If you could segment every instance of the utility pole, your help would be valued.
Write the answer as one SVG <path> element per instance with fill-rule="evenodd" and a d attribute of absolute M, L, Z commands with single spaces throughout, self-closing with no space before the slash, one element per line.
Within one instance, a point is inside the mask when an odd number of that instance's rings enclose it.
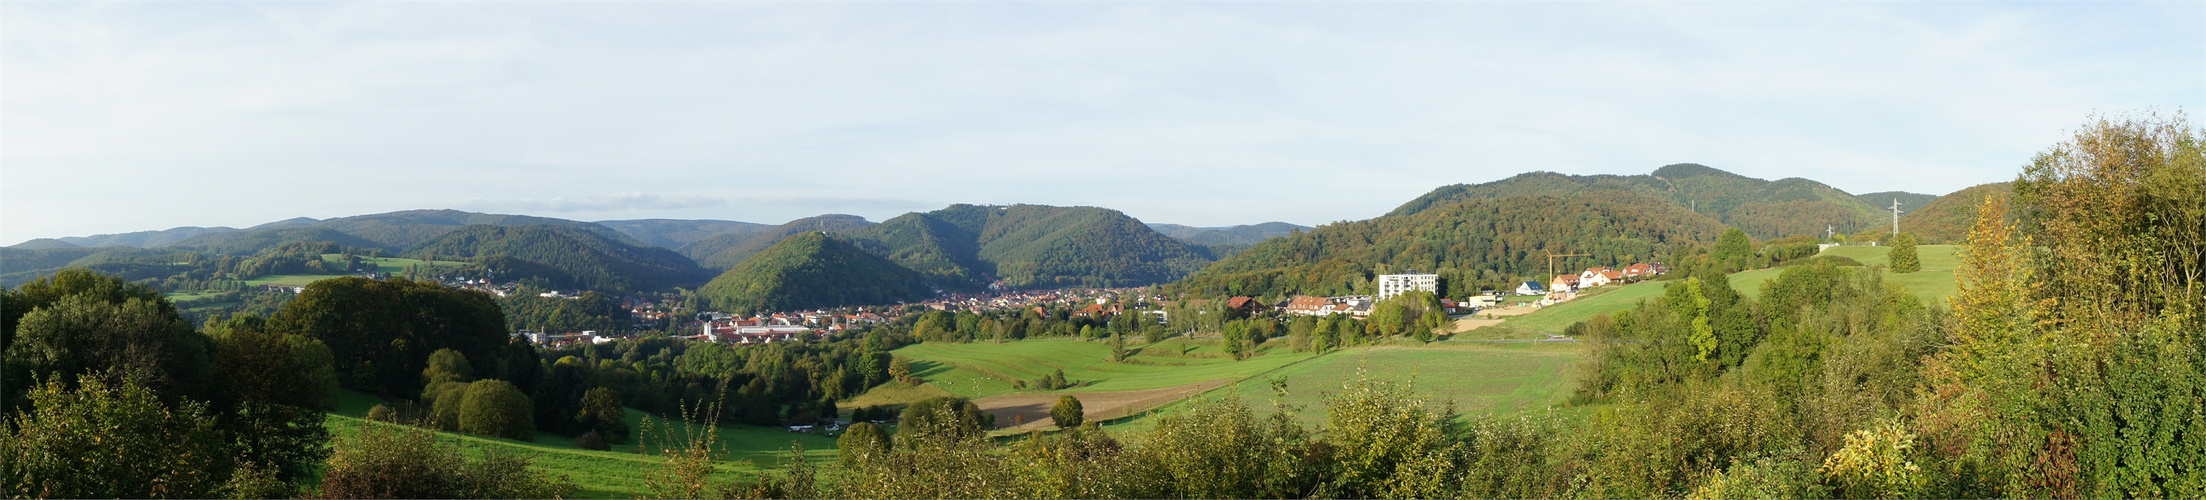
<path fill-rule="evenodd" d="M 1566 257 L 1589 256 L 1589 254 L 1559 254 L 1549 253 L 1548 257 L 1549 271 L 1548 276 L 1542 279 L 1551 279 L 1556 275 L 1554 266 L 1555 261 L 1553 260 L 1559 257 Z"/>
<path fill-rule="evenodd" d="M 1896 237 L 1900 212 L 1900 202 L 1895 197 L 1891 209 L 1893 214 L 1892 225 L 1892 236 Z"/>

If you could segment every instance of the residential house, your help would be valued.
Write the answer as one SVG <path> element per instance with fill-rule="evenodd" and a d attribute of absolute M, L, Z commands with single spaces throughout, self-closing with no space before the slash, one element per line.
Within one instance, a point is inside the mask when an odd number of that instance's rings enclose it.
<path fill-rule="evenodd" d="M 1324 297 L 1310 296 L 1299 296 L 1292 299 L 1286 307 L 1285 312 L 1290 315 L 1323 316 L 1331 304 L 1330 300 Z"/>
<path fill-rule="evenodd" d="M 1579 276 L 1566 274 L 1556 276 L 1551 282 L 1550 291 L 1575 291 L 1579 288 L 1580 282 Z"/>
<path fill-rule="evenodd" d="M 1522 296 L 1545 295 L 1547 288 L 1537 281 L 1525 281 L 1516 289 L 1515 294 Z"/>
<path fill-rule="evenodd" d="M 1598 267 L 1594 268 L 1588 268 L 1579 275 L 1579 286 L 1585 288 L 1590 288 L 1604 286 L 1609 284 L 1611 280 L 1608 276 L 1609 269 L 1605 267 Z"/>

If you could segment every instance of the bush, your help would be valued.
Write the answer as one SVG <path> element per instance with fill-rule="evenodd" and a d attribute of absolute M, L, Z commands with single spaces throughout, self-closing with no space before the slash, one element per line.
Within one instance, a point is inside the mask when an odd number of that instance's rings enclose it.
<path fill-rule="evenodd" d="M 533 410 L 529 398 L 508 382 L 493 379 L 474 382 L 467 387 L 459 418 L 460 430 L 464 432 L 527 441 L 533 440 Z"/>
<path fill-rule="evenodd" d="M 837 439 L 837 453 L 841 462 L 847 467 L 852 467 L 885 454 L 891 450 L 893 442 L 888 433 L 879 426 L 869 423 L 857 423 L 849 427 L 842 436 Z"/>
<path fill-rule="evenodd" d="M 940 445 L 959 442 L 975 436 L 985 435 L 993 426 L 993 416 L 982 412 L 975 404 L 965 398 L 947 397 L 935 397 L 918 401 L 907 407 L 901 416 L 898 441 L 909 447 L 917 448 L 929 443 Z"/>
<path fill-rule="evenodd" d="M 398 423 L 399 417 L 398 412 L 385 404 L 377 404 L 368 411 L 367 418 L 372 421 L 391 423 Z"/>
<path fill-rule="evenodd" d="M 0 494 L 13 497 L 70 498 L 137 498 L 168 497 L 201 498 L 211 496 L 230 473 L 231 460 L 224 454 L 223 438 L 215 428 L 216 420 L 200 403 L 188 402 L 173 410 L 163 405 L 154 391 L 138 384 L 85 375 L 72 392 L 57 377 L 34 386 L 26 395 L 31 411 L 12 415 L 0 436 Z"/>
<path fill-rule="evenodd" d="M 581 410 L 575 415 L 575 419 L 580 426 L 596 434 L 603 440 L 613 443 L 624 443 L 628 441 L 630 429 L 626 421 L 626 414 L 616 393 L 612 389 L 601 387 L 589 389 L 583 396 Z"/>
<path fill-rule="evenodd" d="M 1921 271 L 1921 267 L 1916 248 L 1916 239 L 1912 233 L 1901 233 L 1893 239 L 1888 255 L 1891 271 L 1895 273 L 1909 273 Z"/>
<path fill-rule="evenodd" d="M 1080 426 L 1084 419 L 1082 403 L 1075 397 L 1071 395 L 1063 395 L 1057 402 L 1050 411 L 1051 417 L 1055 425 L 1063 429 L 1070 429 Z"/>
<path fill-rule="evenodd" d="M 574 439 L 577 446 L 582 448 L 601 451 L 610 450 L 610 444 L 604 439 L 594 430 L 586 432 Z"/>

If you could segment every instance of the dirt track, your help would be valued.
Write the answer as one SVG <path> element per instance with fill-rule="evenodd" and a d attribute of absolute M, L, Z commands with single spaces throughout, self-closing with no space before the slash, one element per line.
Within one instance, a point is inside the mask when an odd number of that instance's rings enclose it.
<path fill-rule="evenodd" d="M 1081 401 L 1085 420 L 1098 420 L 1115 418 L 1154 408 L 1228 384 L 1231 379 L 1219 379 L 1186 385 L 1139 391 L 1006 394 L 979 399 L 974 402 L 984 411 L 994 415 L 999 428 L 1015 430 L 1035 430 L 1054 426 L 1048 412 L 1062 395 L 1071 394 Z"/>

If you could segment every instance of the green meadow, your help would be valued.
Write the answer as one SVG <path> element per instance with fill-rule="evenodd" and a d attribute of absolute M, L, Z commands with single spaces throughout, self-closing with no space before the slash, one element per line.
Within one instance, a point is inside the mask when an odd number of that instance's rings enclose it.
<path fill-rule="evenodd" d="M 1571 393 L 1571 368 L 1583 359 L 1582 345 L 1574 343 L 1509 343 L 1485 344 L 1435 343 L 1420 347 L 1382 346 L 1343 350 L 1238 383 L 1204 396 L 1217 397 L 1233 393 L 1261 412 L 1268 412 L 1275 404 L 1298 408 L 1297 418 L 1311 424 L 1325 419 L 1325 398 L 1358 378 L 1359 371 L 1378 380 L 1409 384 L 1417 395 L 1452 404 L 1465 416 L 1541 409 L 1563 405 Z M 1273 379 L 1284 379 L 1284 395 L 1271 386 Z"/>
<path fill-rule="evenodd" d="M 1569 326 L 1601 314 L 1611 313 L 1635 307 L 1642 300 L 1661 295 L 1664 282 L 1650 281 L 1626 285 L 1594 288 L 1580 294 L 1576 299 L 1546 307 L 1532 313 L 1507 319 L 1502 325 L 1512 328 L 1551 334 L 1560 334 Z"/>
<path fill-rule="evenodd" d="M 1223 352 L 1215 341 L 1170 339 L 1152 345 L 1128 345 L 1136 354 L 1123 363 L 1110 361 L 1111 348 L 1106 341 L 1032 340 L 1002 343 L 980 342 L 959 344 L 925 343 L 898 349 L 896 355 L 912 358 L 915 374 L 928 382 L 920 388 L 899 387 L 891 390 L 925 397 L 929 385 L 944 393 L 971 398 L 978 398 L 1021 391 L 1013 383 L 1040 379 L 1062 369 L 1068 380 L 1085 385 L 1058 392 L 1101 392 L 1158 389 L 1223 379 L 1236 380 L 1310 358 L 1311 354 L 1287 352 L 1283 340 L 1274 340 L 1259 348 L 1259 355 L 1236 362 Z M 852 405 L 902 404 L 918 398 L 899 400 L 869 394 L 852 399 Z M 882 388 L 902 385 L 891 383 Z"/>
<path fill-rule="evenodd" d="M 401 274 L 410 266 L 419 266 L 432 267 L 440 269 L 455 269 L 467 266 L 466 262 L 448 261 L 427 261 L 412 259 L 381 257 L 362 257 L 361 261 L 373 263 L 376 267 L 378 272 L 389 274 Z M 345 263 L 344 255 L 340 254 L 323 254 L 321 257 L 324 262 L 341 265 Z"/>
<path fill-rule="evenodd" d="M 1903 286 L 1913 295 L 1927 303 L 1943 304 L 1956 290 L 1955 271 L 1959 263 L 1959 245 L 1919 245 L 1916 251 L 1923 270 L 1914 273 L 1894 274 L 1885 269 L 1885 281 Z M 1889 246 L 1843 246 L 1829 249 L 1820 254 L 1846 257 L 1857 261 L 1865 266 L 1882 269 L 1889 265 Z M 1733 287 L 1746 296 L 1758 298 L 1763 284 L 1781 274 L 1782 268 L 1775 268 L 1736 273 L 1730 276 Z"/>

